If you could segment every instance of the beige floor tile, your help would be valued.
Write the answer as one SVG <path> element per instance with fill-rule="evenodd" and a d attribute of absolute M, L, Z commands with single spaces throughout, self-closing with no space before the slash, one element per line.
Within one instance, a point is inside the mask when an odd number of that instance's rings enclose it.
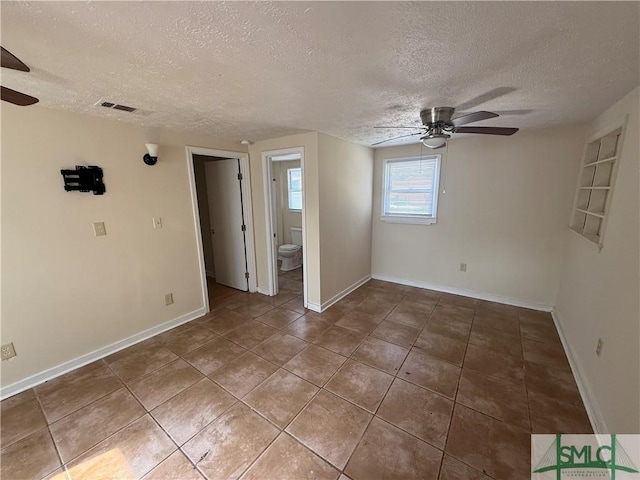
<path fill-rule="evenodd" d="M 314 345 L 310 345 L 295 357 L 285 364 L 283 368 L 318 386 L 323 386 L 347 359 L 342 356 L 323 348 Z"/>
<path fill-rule="evenodd" d="M 263 480 L 267 479 L 290 480 L 308 479 L 327 480 L 336 480 L 341 473 L 287 434 L 283 432 L 267 450 L 252 466 L 243 476 L 241 480 Z"/>
<path fill-rule="evenodd" d="M 136 421 L 105 440 L 76 459 L 68 465 L 68 471 L 72 480 L 93 480 L 99 478 L 108 479 L 123 478 L 139 478 L 143 476 L 154 468 L 176 450 L 176 447 L 166 434 L 156 424 L 149 415 L 145 415 Z"/>
<path fill-rule="evenodd" d="M 372 413 L 376 411 L 393 380 L 392 376 L 356 361 L 348 360 L 327 384 L 324 388 L 346 399 Z"/>
<path fill-rule="evenodd" d="M 151 410 L 200 380 L 204 376 L 185 361 L 179 359 L 164 367 L 130 384 L 129 388 L 147 410 Z"/>
<path fill-rule="evenodd" d="M 282 328 L 291 323 L 301 316 L 303 314 L 298 312 L 281 307 L 279 307 L 271 310 L 255 319 L 256 320 L 278 329 Z"/>
<path fill-rule="evenodd" d="M 440 358 L 456 365 L 462 365 L 467 345 L 465 342 L 461 342 L 450 338 L 424 329 L 415 343 L 415 347 L 425 353 Z"/>
<path fill-rule="evenodd" d="M 471 467 L 448 455 L 445 454 L 442 465 L 439 480 L 491 480 L 491 478 L 479 471 Z"/>
<path fill-rule="evenodd" d="M 456 401 L 461 404 L 487 415 L 519 427 L 530 432 L 530 423 L 526 387 L 520 383 L 513 383 L 487 376 L 469 369 L 463 369 L 461 377 Z"/>
<path fill-rule="evenodd" d="M 453 410 L 453 401 L 424 389 L 396 378 L 378 411 L 377 416 L 443 450 Z"/>
<path fill-rule="evenodd" d="M 283 332 L 302 339 L 308 342 L 312 342 L 318 338 L 332 326 L 332 322 L 322 318 L 308 314 L 302 316 L 287 326 L 282 329 Z"/>
<path fill-rule="evenodd" d="M 0 477 L 7 480 L 20 479 L 40 479 L 53 472 L 61 466 L 52 438 L 47 428 L 43 428 L 26 437 L 2 449 L 0 453 Z"/>
<path fill-rule="evenodd" d="M 405 325 L 392 322 L 385 320 L 379 324 L 377 328 L 371 333 L 371 336 L 399 345 L 406 348 L 410 348 L 418 337 L 419 331 L 418 329 Z"/>
<path fill-rule="evenodd" d="M 442 454 L 442 452 L 432 446 L 375 417 L 345 469 L 345 473 L 355 480 L 364 479 L 387 478 L 437 480 Z"/>
<path fill-rule="evenodd" d="M 173 336 L 162 338 L 162 334 L 157 338 L 162 344 L 170 350 L 178 355 L 183 355 L 200 347 L 217 336 L 216 334 L 206 328 L 189 323 L 190 327 L 182 330 L 179 334 Z"/>
<path fill-rule="evenodd" d="M 181 451 L 177 450 L 145 476 L 144 476 L 142 480 L 204 480 L 204 478 L 195 467 Z"/>
<path fill-rule="evenodd" d="M 43 412 L 33 390 L 30 389 L 26 391 L 9 398 L 2 401 L 1 406 L 1 412 L 0 443 L 3 448 L 8 446 L 15 442 L 24 438 L 47 425 Z"/>
<path fill-rule="evenodd" d="M 412 310 L 408 311 L 401 310 L 401 304 L 399 304 L 386 318 L 385 320 L 404 325 L 417 329 L 421 329 L 427 321 L 429 314 Z"/>
<path fill-rule="evenodd" d="M 471 324 L 474 316 L 474 309 L 463 306 L 450 304 L 446 304 L 439 303 L 432 313 L 430 319 L 449 320 L 454 320 Z"/>
<path fill-rule="evenodd" d="M 251 352 L 246 352 L 215 371 L 210 378 L 240 399 L 255 387 L 278 370 L 277 366 L 265 360 Z"/>
<path fill-rule="evenodd" d="M 453 399 L 456 393 L 461 368 L 441 359 L 424 354 L 415 349 L 410 352 L 399 373 L 398 377 L 446 396 L 447 397 Z"/>
<path fill-rule="evenodd" d="M 208 379 L 204 378 L 154 409 L 151 414 L 162 427 L 179 446 L 183 444 L 233 405 L 238 400 Z"/>
<path fill-rule="evenodd" d="M 396 375 L 410 350 L 373 337 L 367 337 L 364 341 L 352 356 L 352 358 L 359 361 L 384 371 L 392 375 Z"/>
<path fill-rule="evenodd" d="M 252 320 L 229 332 L 224 335 L 225 338 L 247 349 L 253 348 L 277 333 L 277 330 L 262 323 Z"/>
<path fill-rule="evenodd" d="M 545 343 L 523 338 L 522 341 L 524 359 L 529 362 L 555 369 L 561 369 L 570 373 L 571 370 L 564 351 L 562 345 L 554 342 L 547 342 Z"/>
<path fill-rule="evenodd" d="M 282 307 L 293 311 L 302 314 L 306 313 L 307 309 L 304 308 L 303 297 L 300 295 L 289 301 L 281 305 Z"/>
<path fill-rule="evenodd" d="M 522 480 L 529 479 L 531 475 L 530 462 L 530 434 L 526 431 L 492 418 L 461 405 L 457 404 L 454 410 L 446 448 L 446 453 L 477 469 L 496 479 Z"/>
<path fill-rule="evenodd" d="M 126 388 L 122 388 L 76 411 L 51 425 L 50 429 L 63 462 L 68 462 L 142 416 L 146 413 L 144 409 Z"/>
<path fill-rule="evenodd" d="M 251 320 L 251 316 L 231 310 L 227 309 L 222 312 L 218 312 L 216 316 L 206 321 L 200 322 L 200 325 L 218 334 L 222 335 L 236 328 L 237 328 Z"/>
<path fill-rule="evenodd" d="M 523 358 L 520 336 L 507 333 L 484 326 L 480 326 L 474 322 L 469 339 L 469 343 L 481 348 L 511 355 L 520 359 Z"/>
<path fill-rule="evenodd" d="M 525 362 L 525 381 L 528 391 L 540 395 L 568 403 L 582 408 L 583 404 L 582 399 L 573 375 L 569 372 L 563 369 L 555 369 L 529 362 Z"/>
<path fill-rule="evenodd" d="M 122 386 L 121 382 L 111 371 L 104 362 L 100 360 L 51 380 L 35 388 L 36 393 L 48 422 L 52 423 L 74 411 L 116 390 Z"/>
<path fill-rule="evenodd" d="M 519 324 L 517 315 L 506 315 L 491 313 L 486 313 L 476 312 L 473 322 L 474 327 L 479 327 L 483 329 L 491 328 L 498 331 L 516 336 L 520 334 L 519 328 Z"/>
<path fill-rule="evenodd" d="M 541 434 L 561 433 L 572 434 L 592 434 L 593 430 L 585 410 L 582 406 L 578 407 L 574 405 L 530 392 L 529 393 L 529 406 L 531 414 L 531 423 L 532 433 Z"/>
<path fill-rule="evenodd" d="M 343 469 L 370 421 L 372 415 L 350 403 L 322 389 L 318 394 L 286 429 L 292 436 L 339 469 Z"/>
<path fill-rule="evenodd" d="M 354 310 L 347 313 L 335 324 L 335 326 L 345 328 L 353 331 L 356 333 L 364 336 L 370 334 L 378 325 L 382 321 L 383 317 L 377 317 L 373 315 Z"/>
<path fill-rule="evenodd" d="M 477 300 L 476 307 L 476 313 L 486 313 L 505 316 L 509 316 L 518 317 L 518 307 L 513 306 L 502 303 L 488 301 L 482 300 Z"/>
<path fill-rule="evenodd" d="M 414 313 L 420 315 L 418 318 L 426 320 L 430 316 L 437 304 L 437 300 L 429 299 L 409 294 L 409 296 L 405 296 L 392 313 Z M 422 325 L 407 324 L 410 326 L 414 326 L 417 328 L 421 327 Z"/>
<path fill-rule="evenodd" d="M 439 305 L 451 305 L 474 309 L 478 300 L 474 298 L 458 295 L 446 293 L 442 293 L 439 301 Z"/>
<path fill-rule="evenodd" d="M 113 371 L 126 383 L 133 381 L 154 371 L 177 359 L 177 355 L 164 346 L 154 338 L 152 338 L 116 353 L 105 358 L 106 362 Z"/>
<path fill-rule="evenodd" d="M 346 356 L 351 355 L 365 338 L 365 334 L 360 334 L 348 329 L 337 326 L 334 326 L 329 329 L 320 337 L 313 342 L 315 344 L 339 354 Z"/>
<path fill-rule="evenodd" d="M 310 400 L 318 390 L 314 385 L 284 370 L 281 369 L 244 397 L 243 401 L 280 428 L 284 428 Z"/>
<path fill-rule="evenodd" d="M 438 334 L 456 340 L 463 342 L 467 342 L 471 328 L 471 323 L 469 322 L 457 320 L 444 316 L 441 315 L 437 316 L 432 316 L 427 322 L 422 333 L 429 332 Z"/>
<path fill-rule="evenodd" d="M 384 318 L 394 309 L 397 304 L 373 297 L 369 296 L 359 304 L 356 308 L 356 310 L 367 314 L 374 315 Z"/>
<path fill-rule="evenodd" d="M 515 383 L 524 383 L 524 362 L 516 357 L 506 354 L 489 350 L 469 344 L 466 353 L 464 363 L 464 367 L 484 374 Z"/>
<path fill-rule="evenodd" d="M 246 350 L 238 345 L 229 341 L 222 337 L 218 337 L 195 350 L 184 356 L 183 358 L 205 375 L 210 375 L 218 369 L 243 354 Z"/>
<path fill-rule="evenodd" d="M 542 342 L 547 342 L 559 345 L 562 343 L 554 324 L 552 323 L 529 321 L 521 319 L 520 322 L 520 330 L 523 337 Z"/>
<path fill-rule="evenodd" d="M 233 407 L 209 425 L 183 446 L 182 450 L 186 453 L 189 458 L 210 480 L 235 478 L 239 477 L 279 434 L 279 430 L 244 404 L 238 403 Z"/>
<path fill-rule="evenodd" d="M 253 349 L 253 352 L 265 359 L 280 366 L 282 366 L 306 347 L 308 343 L 296 337 L 280 332 Z"/>

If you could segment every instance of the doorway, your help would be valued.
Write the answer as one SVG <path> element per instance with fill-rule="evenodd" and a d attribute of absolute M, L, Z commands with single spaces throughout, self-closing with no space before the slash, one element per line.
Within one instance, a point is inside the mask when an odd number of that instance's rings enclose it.
<path fill-rule="evenodd" d="M 187 154 L 198 249 L 202 280 L 203 301 L 208 310 L 221 299 L 240 291 L 256 292 L 255 256 L 254 252 L 248 155 L 244 153 L 187 147 Z"/>
<path fill-rule="evenodd" d="M 303 303 L 307 308 L 307 279 L 305 237 L 304 174 L 304 149 L 300 147 L 264 152 L 262 154 L 265 187 L 265 206 L 267 233 L 269 282 L 267 295 L 277 295 L 281 290 L 303 295 Z"/>

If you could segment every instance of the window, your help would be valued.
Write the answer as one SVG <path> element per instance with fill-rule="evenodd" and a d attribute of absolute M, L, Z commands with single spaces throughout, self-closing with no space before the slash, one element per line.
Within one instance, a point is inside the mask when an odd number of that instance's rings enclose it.
<path fill-rule="evenodd" d="M 439 178 L 441 155 L 432 155 L 425 157 L 389 159 L 384 161 L 384 171 L 381 220 L 390 222 L 431 224 L 436 222 Z"/>
<path fill-rule="evenodd" d="M 604 135 L 595 135 L 586 145 L 580 170 L 578 185 L 575 196 L 573 215 L 570 226 L 573 230 L 602 248 L 602 244 L 605 226 L 613 191 L 619 155 L 621 148 L 622 127 Z"/>
<path fill-rule="evenodd" d="M 288 206 L 289 210 L 302 210 L 302 186 L 301 167 L 287 169 L 288 193 Z"/>

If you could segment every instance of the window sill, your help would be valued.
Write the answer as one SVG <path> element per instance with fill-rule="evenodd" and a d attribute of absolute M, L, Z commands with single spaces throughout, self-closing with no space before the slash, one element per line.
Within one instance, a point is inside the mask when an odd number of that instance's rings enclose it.
<path fill-rule="evenodd" d="M 297 213 L 301 213 L 302 211 L 302 209 L 290 209 L 289 207 L 288 211 Z"/>
<path fill-rule="evenodd" d="M 428 225 L 435 224 L 438 218 L 418 218 L 414 217 L 392 216 L 380 216 L 380 220 L 384 222 L 391 223 L 409 224 Z"/>

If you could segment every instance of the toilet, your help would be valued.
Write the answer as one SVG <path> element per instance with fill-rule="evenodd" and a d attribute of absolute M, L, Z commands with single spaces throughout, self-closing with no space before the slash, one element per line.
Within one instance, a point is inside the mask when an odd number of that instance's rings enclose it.
<path fill-rule="evenodd" d="M 281 270 L 284 271 L 289 271 L 298 268 L 302 265 L 302 229 L 298 227 L 291 227 L 290 230 L 291 238 L 293 243 L 281 245 L 278 249 L 278 259 L 282 261 Z"/>

